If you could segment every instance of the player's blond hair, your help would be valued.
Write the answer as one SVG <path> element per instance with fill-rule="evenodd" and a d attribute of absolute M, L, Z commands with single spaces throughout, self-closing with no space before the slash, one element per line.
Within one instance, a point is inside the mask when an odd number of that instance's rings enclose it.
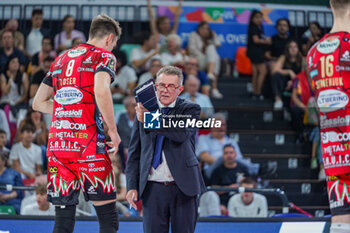
<path fill-rule="evenodd" d="M 94 18 L 93 19 L 91 23 L 89 34 L 89 39 L 98 38 L 102 38 L 112 33 L 114 35 L 119 39 L 121 35 L 121 28 L 118 21 L 115 20 L 109 16 L 105 14 L 100 14 Z"/>

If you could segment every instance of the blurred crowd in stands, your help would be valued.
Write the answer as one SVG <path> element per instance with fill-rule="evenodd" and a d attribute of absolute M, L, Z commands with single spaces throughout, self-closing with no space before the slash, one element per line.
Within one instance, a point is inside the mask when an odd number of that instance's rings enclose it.
<path fill-rule="evenodd" d="M 253 163 L 244 158 L 237 143 L 227 135 L 225 114 L 215 113 L 212 100 L 225 98 L 218 88 L 221 59 L 217 51 L 220 41 L 215 33 L 205 21 L 198 23 L 197 29 L 190 34 L 187 47 L 183 48 L 180 36 L 176 35 L 181 11 L 181 0 L 176 11 L 173 24 L 167 17 L 154 17 L 150 0 L 147 1 L 150 21 L 150 30 L 143 31 L 134 36 L 137 42 L 128 53 L 120 49 L 121 44 L 113 52 L 117 59 L 116 80 L 110 85 L 114 100 L 118 107 L 116 113 L 116 122 L 122 141 L 117 157 L 111 157 L 118 189 L 118 208 L 121 215 L 142 215 L 142 211 L 138 212 L 128 209 L 125 198 L 126 191 L 125 168 L 132 125 L 135 118 L 135 108 L 136 104 L 133 94 L 134 88 L 148 80 L 155 79 L 157 71 L 164 65 L 173 65 L 183 69 L 185 90 L 181 98 L 198 103 L 202 108 L 201 119 L 213 117 L 223 122 L 221 127 L 199 134 L 196 152 L 202 165 L 203 175 L 208 186 L 236 188 L 240 186 L 248 188 L 257 187 L 256 178 L 272 175 L 276 171 L 277 165 L 273 160 L 263 164 Z M 43 28 L 43 10 L 34 8 L 31 19 L 31 27 L 22 32 L 18 30 L 18 21 L 14 19 L 9 20 L 0 32 L 0 158 L 0 185 L 10 184 L 15 186 L 34 185 L 36 191 L 12 191 L 0 190 L 0 205 L 12 206 L 17 214 L 54 215 L 53 206 L 46 201 L 46 190 L 47 180 L 44 175 L 52 168 L 47 168 L 46 149 L 51 116 L 31 110 L 31 101 L 55 58 L 66 50 L 85 42 L 87 33 L 76 29 L 74 16 L 66 15 L 62 21 L 62 31 L 53 37 L 49 29 Z M 301 39 L 293 38 L 289 31 L 290 27 L 288 19 L 279 19 L 276 24 L 277 34 L 271 37 L 265 36 L 262 24 L 262 12 L 253 10 L 249 23 L 247 48 L 241 56 L 248 57 L 252 65 L 252 100 L 259 101 L 271 96 L 274 100 L 273 109 L 285 111 L 285 120 L 290 120 L 294 128 L 298 133 L 298 142 L 308 141 L 313 143 L 312 157 L 314 169 L 318 165 L 320 137 L 318 127 L 317 112 L 314 111 L 313 84 L 306 70 L 305 55 L 309 48 L 322 37 L 322 29 L 317 22 L 310 23 L 309 28 L 303 35 Z M 247 193 L 235 194 L 210 191 L 204 194 L 200 200 L 200 216 L 227 215 L 237 217 L 267 217 L 266 197 L 256 193 Z M 82 215 L 92 215 L 93 208 L 81 198 L 77 214 Z M 266 79 L 271 85 L 266 92 L 263 87 Z"/>

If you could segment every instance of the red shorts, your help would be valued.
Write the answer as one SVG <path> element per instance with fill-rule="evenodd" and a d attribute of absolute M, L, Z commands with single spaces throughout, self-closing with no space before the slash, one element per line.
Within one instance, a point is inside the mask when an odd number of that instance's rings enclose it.
<path fill-rule="evenodd" d="M 350 194 L 349 190 L 350 184 L 350 174 L 341 174 L 343 175 L 332 176 L 328 176 L 327 179 L 327 184 L 330 207 L 330 208 L 332 216 L 350 214 Z"/>
<path fill-rule="evenodd" d="M 47 187 L 48 191 L 48 201 L 55 205 L 77 205 L 80 189 L 82 189 L 86 201 L 91 200 L 91 201 L 110 200 L 116 199 L 116 190 L 115 179 L 109 156 L 103 154 L 84 156 L 77 158 L 67 158 L 57 159 L 54 155 L 50 154 L 48 156 L 48 183 Z"/>

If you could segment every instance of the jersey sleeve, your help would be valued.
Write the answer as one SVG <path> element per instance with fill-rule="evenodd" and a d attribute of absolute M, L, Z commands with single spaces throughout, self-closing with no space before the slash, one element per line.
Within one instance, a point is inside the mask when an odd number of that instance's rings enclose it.
<path fill-rule="evenodd" d="M 110 53 L 102 53 L 101 56 L 101 58 L 99 62 L 96 67 L 95 74 L 102 71 L 105 72 L 109 73 L 111 77 L 111 83 L 114 81 L 116 68 L 116 59 L 114 55 Z"/>
<path fill-rule="evenodd" d="M 44 83 L 49 86 L 52 87 L 53 87 L 52 79 L 52 75 L 54 64 L 56 64 L 54 61 L 51 65 L 50 69 L 46 75 L 47 76 L 43 79 L 43 83 Z"/>

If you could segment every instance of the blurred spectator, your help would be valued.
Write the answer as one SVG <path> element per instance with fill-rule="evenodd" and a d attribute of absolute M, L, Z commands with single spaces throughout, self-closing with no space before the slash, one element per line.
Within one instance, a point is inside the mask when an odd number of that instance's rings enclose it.
<path fill-rule="evenodd" d="M 32 143 L 34 139 L 35 127 L 29 124 L 24 124 L 20 130 L 22 140 L 18 143 L 14 144 L 11 149 L 10 156 L 10 160 L 14 169 L 21 173 L 23 178 L 27 178 L 31 179 L 35 178 L 36 175 L 40 175 L 41 173 L 42 159 L 42 155 L 40 147 Z"/>
<path fill-rule="evenodd" d="M 84 34 L 80 31 L 74 29 L 75 27 L 75 21 L 72 15 L 67 15 L 63 18 L 62 25 L 62 32 L 61 32 L 55 36 L 54 41 L 55 45 L 55 49 L 57 52 L 57 54 L 60 54 L 60 52 L 70 48 L 72 47 L 72 40 L 76 38 L 81 38 L 83 43 L 85 43 L 86 39 Z"/>
<path fill-rule="evenodd" d="M 29 98 L 32 100 L 34 97 L 42 81 L 48 72 L 52 63 L 54 60 L 55 59 L 49 56 L 44 59 L 42 65 L 38 66 L 39 70 L 32 76 L 29 88 Z"/>
<path fill-rule="evenodd" d="M 295 79 L 297 74 L 306 69 L 306 60 L 302 55 L 299 49 L 298 44 L 295 40 L 292 40 L 287 43 L 285 53 L 279 57 L 273 69 L 272 74 L 271 82 L 273 95 L 274 95 L 275 101 L 273 106 L 275 110 L 279 110 L 283 108 L 284 104 L 282 98 L 285 91 L 291 92 L 293 80 Z"/>
<path fill-rule="evenodd" d="M 314 44 L 323 37 L 323 30 L 319 23 L 316 21 L 314 21 L 309 23 L 309 27 L 307 31 L 302 35 L 302 51 L 304 56 L 306 56 L 308 51 L 312 46 Z"/>
<path fill-rule="evenodd" d="M 33 138 L 33 143 L 40 145 L 46 146 L 47 145 L 48 137 L 48 132 L 46 128 L 46 125 L 43 118 L 43 114 L 41 112 L 35 111 L 31 108 L 29 108 L 24 119 L 21 121 L 18 128 L 21 133 L 22 126 L 23 127 L 26 125 L 31 125 L 35 127 L 35 130 L 33 134 L 34 140 Z M 22 141 L 21 135 L 22 136 L 24 136 L 20 133 L 17 138 L 17 141 Z"/>
<path fill-rule="evenodd" d="M 228 212 L 229 216 L 233 217 L 250 218 L 258 218 L 262 217 L 264 218 L 268 217 L 268 209 L 267 200 L 265 196 L 257 193 L 249 192 L 243 192 L 235 195 L 229 199 L 228 206 Z M 256 182 L 252 179 L 248 177 L 241 180 L 240 187 L 247 188 L 256 188 Z"/>
<path fill-rule="evenodd" d="M 290 40 L 289 30 L 290 28 L 290 23 L 288 19 L 286 18 L 281 18 L 277 20 L 276 24 L 277 34 L 273 36 L 272 37 L 272 42 L 268 50 L 265 55 L 268 60 L 276 61 L 280 56 L 284 54 L 287 42 Z"/>
<path fill-rule="evenodd" d="M 0 130 L 0 153 L 4 153 L 2 154 L 9 156 L 9 153 L 10 151 L 7 147 L 6 149 L 7 139 L 7 135 L 5 131 L 1 129 Z"/>
<path fill-rule="evenodd" d="M 0 152 L 0 185 L 3 186 L 9 185 L 18 186 L 23 186 L 23 184 L 21 176 L 18 172 L 12 169 L 7 166 L 8 157 L 2 152 Z M 20 191 L 14 191 L 0 190 L 0 205 L 9 205 L 13 206 L 17 214 L 19 214 L 20 213 L 21 201 L 23 197 L 23 193 Z"/>
<path fill-rule="evenodd" d="M 253 72 L 252 79 L 252 95 L 253 99 L 258 98 L 263 101 L 264 97 L 262 94 L 262 89 L 265 77 L 267 73 L 267 69 L 265 63 L 265 59 L 264 59 L 266 47 L 271 44 L 271 37 L 265 37 L 262 23 L 263 21 L 263 15 L 261 11 L 254 10 L 251 14 L 249 23 L 248 32 L 247 55 L 250 60 L 251 60 Z"/>
<path fill-rule="evenodd" d="M 8 123 L 7 118 L 5 113 L 1 108 L 0 111 L 0 132 L 3 132 L 5 135 L 5 137 L 7 141 L 10 141 L 11 137 L 10 127 L 9 126 L 9 121 Z M 8 144 L 7 143 L 6 141 L 4 145 Z"/>
<path fill-rule="evenodd" d="M 55 208 L 51 203 L 47 201 L 47 192 L 46 185 L 42 184 L 38 184 L 35 188 L 36 200 L 36 202 L 21 207 L 21 215 L 30 215 L 47 216 L 45 215 L 54 216 L 55 214 Z"/>
<path fill-rule="evenodd" d="M 0 31 L 0 39 L 4 31 L 10 31 L 13 33 L 14 37 L 14 47 L 19 50 L 22 51 L 24 50 L 24 38 L 23 34 L 19 31 L 18 30 L 18 23 L 17 19 L 11 19 L 6 23 L 5 28 Z M 4 47 L 4 45 L 2 41 L 0 44 L 0 47 Z"/>
<path fill-rule="evenodd" d="M 194 57 L 187 57 L 185 60 L 185 64 L 184 68 L 185 68 L 183 73 L 184 77 L 184 83 L 186 83 L 186 79 L 188 75 L 194 75 L 199 79 L 200 83 L 200 89 L 199 91 L 203 94 L 207 95 L 208 97 L 210 94 L 210 89 L 209 80 L 207 75 L 204 71 L 200 71 L 199 68 L 198 60 Z"/>
<path fill-rule="evenodd" d="M 35 75 L 37 71 L 41 68 L 43 68 L 43 63 L 46 58 L 49 57 L 55 58 L 56 57 L 56 53 L 53 49 L 53 42 L 51 38 L 49 37 L 44 37 L 42 40 L 42 44 L 41 49 L 38 53 L 34 54 L 31 60 L 31 75 Z"/>
<path fill-rule="evenodd" d="M 159 49 L 157 46 L 156 36 L 146 31 L 139 33 L 136 37 L 136 38 L 141 46 L 133 49 L 131 52 L 130 59 L 131 63 L 133 67 L 136 71 L 138 75 L 139 75 L 144 72 L 148 69 L 150 64 L 150 60 L 153 58 L 160 58 L 158 54 L 159 53 Z"/>
<path fill-rule="evenodd" d="M 124 216 L 130 216 L 130 214 L 127 207 L 122 204 L 122 202 L 126 203 L 126 177 L 124 173 L 122 171 L 122 166 L 120 158 L 118 154 L 114 155 L 114 156 L 110 154 L 111 161 L 115 178 L 116 185 L 117 191 L 117 199 L 116 203 L 118 211 L 119 212 Z"/>
<path fill-rule="evenodd" d="M 221 44 L 215 32 L 210 29 L 209 24 L 205 21 L 201 21 L 197 27 L 197 30 L 191 33 L 189 38 L 188 45 L 188 49 L 189 55 L 195 57 L 199 64 L 199 69 L 208 73 L 208 77 L 212 80 L 212 97 L 220 99 L 224 97 L 222 95 L 217 88 L 217 81 L 220 70 L 220 57 L 215 49 L 221 45 Z"/>
<path fill-rule="evenodd" d="M 127 57 L 124 51 L 118 50 L 114 50 L 112 51 L 115 56 L 117 60 L 116 69 L 116 75 L 114 79 L 114 81 L 111 85 L 111 90 L 113 95 L 113 99 L 122 99 L 126 96 L 134 94 L 133 93 L 133 91 L 137 84 L 137 78 L 136 73 L 134 69 L 127 65 Z"/>
<path fill-rule="evenodd" d="M 26 50 L 30 57 L 37 53 L 41 51 L 42 47 L 42 41 L 44 37 L 48 37 L 50 34 L 50 30 L 42 27 L 43 23 L 43 13 L 42 9 L 33 9 L 31 19 L 31 28 L 27 29 L 25 33 L 26 39 Z"/>
<path fill-rule="evenodd" d="M 152 60 L 151 58 L 150 66 L 149 70 L 141 75 L 138 82 L 138 85 L 140 85 L 144 83 L 149 80 L 153 79 L 155 82 L 156 78 L 156 75 L 157 73 L 162 67 L 163 66 L 160 59 L 154 58 Z"/>
<path fill-rule="evenodd" d="M 20 63 L 19 58 L 15 55 L 11 55 L 8 59 L 6 64 L 4 68 L 4 72 L 1 74 L 1 78 L 0 82 L 2 94 L 0 98 L 0 103 L 3 107 L 6 103 L 17 109 L 26 104 L 27 97 L 28 95 L 29 81 L 26 73 L 20 71 Z"/>
<path fill-rule="evenodd" d="M 223 145 L 222 157 L 223 155 L 223 163 L 214 170 L 210 179 L 210 183 L 212 187 L 218 187 L 237 188 L 241 180 L 245 177 L 249 175 L 248 172 L 244 166 L 236 162 L 236 156 L 237 156 L 234 145 L 229 144 Z M 216 192 L 219 194 L 221 207 L 220 205 L 221 212 L 223 215 L 227 215 L 227 205 L 229 198 L 230 194 L 227 192 Z"/>
<path fill-rule="evenodd" d="M 212 173 L 215 168 L 221 165 L 223 161 L 222 154 L 224 145 L 230 144 L 234 147 L 236 155 L 236 161 L 245 166 L 248 171 L 250 175 L 256 175 L 261 173 L 270 172 L 276 169 L 273 165 L 269 165 L 267 172 L 261 168 L 259 164 L 252 163 L 244 158 L 237 143 L 226 135 L 226 118 L 222 113 L 217 113 L 212 116 L 216 120 L 221 122 L 221 128 L 212 128 L 210 134 L 206 135 L 200 135 L 198 139 L 198 143 L 196 148 L 196 152 L 197 156 L 204 164 L 204 174 L 206 179 L 210 179 Z"/>
<path fill-rule="evenodd" d="M 130 142 L 131 133 L 136 114 L 136 110 L 135 109 L 136 105 L 136 101 L 133 95 L 131 95 L 124 98 L 123 103 L 127 112 L 121 114 L 118 121 L 117 126 L 118 124 L 118 132 L 120 136 L 122 141 L 121 144 L 122 145 L 125 158 L 127 158 L 129 142 Z"/>
<path fill-rule="evenodd" d="M 300 140 L 302 140 L 305 127 L 304 124 L 305 115 L 308 111 L 308 104 L 310 100 L 314 95 L 314 87 L 313 82 L 310 76 L 306 72 L 302 72 L 296 76 L 294 80 L 291 99 L 291 107 L 292 125 L 293 129 L 297 132 Z M 318 122 L 314 122 L 317 124 L 318 126 Z"/>
<path fill-rule="evenodd" d="M 185 93 L 182 94 L 181 97 L 192 102 L 196 103 L 201 107 L 201 111 L 200 118 L 203 119 L 210 117 L 214 114 L 214 108 L 209 97 L 206 95 L 199 93 L 198 91 L 200 87 L 200 83 L 199 79 L 195 76 L 193 75 L 189 75 L 186 80 L 185 85 Z"/>
<path fill-rule="evenodd" d="M 83 42 L 82 38 L 77 37 L 79 38 L 74 38 L 72 41 L 72 48 L 73 48 L 83 43 Z"/>
<path fill-rule="evenodd" d="M 179 66 L 177 67 L 183 68 L 184 64 L 184 57 L 181 51 L 182 40 L 181 39 L 178 35 L 174 34 L 170 34 L 167 39 L 167 51 L 161 53 L 160 57 L 163 64 L 166 65 Z"/>
<path fill-rule="evenodd" d="M 18 49 L 14 47 L 14 35 L 12 31 L 8 30 L 4 30 L 1 37 L 1 41 L 3 46 L 0 50 L 0 72 L 3 72 L 9 57 L 14 56 L 18 57 L 20 63 L 21 69 L 21 71 L 24 71 L 26 60 L 26 59 L 23 52 Z"/>
<path fill-rule="evenodd" d="M 173 25 L 171 28 L 170 20 L 169 18 L 165 16 L 161 16 L 156 19 L 155 18 L 153 14 L 153 10 L 151 4 L 151 0 L 147 0 L 147 4 L 149 17 L 150 21 L 150 27 L 152 35 L 155 35 L 159 45 L 160 46 L 166 43 L 166 41 L 167 37 L 171 34 L 176 34 L 177 32 L 179 22 L 179 18 L 182 8 L 182 0 L 179 0 L 179 4 L 175 12 L 175 16 Z"/>

